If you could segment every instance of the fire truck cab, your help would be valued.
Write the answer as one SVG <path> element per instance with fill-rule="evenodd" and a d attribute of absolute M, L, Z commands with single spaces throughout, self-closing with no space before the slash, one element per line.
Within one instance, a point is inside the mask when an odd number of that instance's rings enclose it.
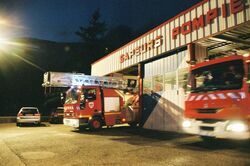
<path fill-rule="evenodd" d="M 217 58 L 190 66 L 191 74 L 190 80 L 191 84 L 191 91 L 185 103 L 185 109 L 184 113 L 185 119 L 183 122 L 183 128 L 185 132 L 198 135 L 205 139 L 215 138 L 238 139 L 250 139 L 250 64 L 250 58 L 249 53 L 245 55 L 234 55 Z"/>

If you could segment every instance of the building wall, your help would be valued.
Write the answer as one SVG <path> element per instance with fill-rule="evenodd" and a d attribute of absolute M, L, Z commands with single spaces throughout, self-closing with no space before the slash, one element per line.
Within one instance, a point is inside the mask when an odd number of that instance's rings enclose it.
<path fill-rule="evenodd" d="M 160 55 L 164 57 L 160 59 L 145 64 L 144 87 L 143 98 L 142 123 L 144 128 L 168 131 L 177 131 L 181 130 L 182 115 L 184 108 L 184 102 L 186 97 L 188 66 L 186 62 L 189 57 L 189 51 L 187 50 L 165 57 L 163 55 L 169 55 L 171 52 L 190 43 L 222 33 L 245 22 L 249 22 L 250 18 L 250 0 L 203 0 L 202 2 L 181 13 L 180 14 L 145 34 L 106 56 L 93 64 L 92 65 L 92 75 L 96 75 L 101 76 L 120 71 L 135 65 L 141 62 L 152 59 Z M 204 16 L 204 26 L 190 32 L 185 35 L 181 33 L 173 36 L 173 30 L 178 27 L 181 27 L 199 17 L 202 15 Z M 199 62 L 204 60 L 207 55 L 207 49 L 196 44 L 195 49 L 196 60 Z M 235 1 L 244 2 L 244 10 L 241 11 L 234 14 L 231 13 L 230 4 Z M 152 48 L 147 51 L 138 51 L 145 43 L 150 45 L 150 41 L 158 42 L 158 46 Z M 217 16 L 208 23 L 207 16 L 215 9 L 218 11 Z M 226 15 L 223 15 L 223 6 L 227 6 Z M 121 59 L 122 55 L 129 55 L 127 59 Z M 161 39 L 157 40 L 160 35 Z"/>
<path fill-rule="evenodd" d="M 120 71 L 138 63 L 149 59 L 167 52 L 178 48 L 186 45 L 191 42 L 220 33 L 228 29 L 250 20 L 250 0 L 245 0 L 239 1 L 244 3 L 244 10 L 234 14 L 233 15 L 230 9 L 233 0 L 203 0 L 202 2 L 181 13 L 180 14 L 145 34 L 106 56 L 93 64 L 92 65 L 92 75 L 96 75 L 101 76 Z M 200 27 L 199 29 L 193 30 L 185 35 L 181 34 L 176 35 L 176 39 L 173 38 L 173 30 L 178 27 L 195 19 L 201 17 L 199 16 L 204 15 L 204 27 Z M 158 36 L 162 36 L 161 45 L 153 49 L 151 49 L 145 52 L 140 51 L 137 50 L 142 48 L 141 46 L 145 44 L 150 42 L 151 40 L 155 40 Z M 218 12 L 217 16 L 208 23 L 207 18 L 209 16 L 208 12 L 216 8 Z M 122 55 L 127 55 L 128 53 L 130 58 L 122 62 L 120 60 Z M 227 13 L 226 17 L 223 17 L 223 3 L 228 8 L 225 10 Z M 137 53 L 133 54 L 132 51 L 138 51 Z"/>
<path fill-rule="evenodd" d="M 188 51 L 183 51 L 178 53 L 177 53 L 159 60 L 145 64 L 144 92 L 143 99 L 143 111 L 142 113 L 143 117 L 142 119 L 144 128 L 160 130 L 169 131 L 176 131 L 180 130 L 180 124 L 182 120 L 182 115 L 184 108 L 184 103 L 186 96 L 187 80 L 188 70 L 188 66 L 186 62 L 188 55 Z"/>
<path fill-rule="evenodd" d="M 187 61 L 189 61 L 190 54 L 189 56 L 190 50 L 184 50 L 158 60 L 151 62 L 145 64 L 145 71 L 143 83 L 144 87 L 143 92 L 143 96 L 142 123 L 144 128 L 157 130 L 168 131 L 181 131 L 181 124 L 183 117 L 184 106 L 186 97 L 189 90 L 187 87 L 188 81 L 188 75 L 189 71 Z M 196 57 L 198 61 L 203 61 L 207 54 L 207 48 L 199 45 L 195 45 L 195 54 L 199 56 Z"/>

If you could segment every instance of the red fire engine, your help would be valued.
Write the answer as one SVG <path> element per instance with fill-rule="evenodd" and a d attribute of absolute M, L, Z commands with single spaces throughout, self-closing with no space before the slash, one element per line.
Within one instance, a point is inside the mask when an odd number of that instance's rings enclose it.
<path fill-rule="evenodd" d="M 136 92 L 136 79 L 126 79 L 114 77 L 104 77 L 90 76 L 81 74 L 59 73 L 51 72 L 46 75 L 50 75 L 50 80 L 43 84 L 48 86 L 51 85 L 55 86 L 66 85 L 70 85 L 71 87 L 66 93 L 66 97 L 64 107 L 64 125 L 70 126 L 72 127 L 81 129 L 87 127 L 93 130 L 101 129 L 103 125 L 109 127 L 118 124 L 123 124 L 127 123 L 133 126 L 137 125 L 138 121 L 139 107 L 139 100 L 138 95 Z M 52 81 L 52 74 L 62 75 L 57 77 L 53 76 L 58 80 Z"/>
<path fill-rule="evenodd" d="M 191 85 L 191 91 L 185 103 L 185 112 L 184 110 L 185 119 L 183 122 L 183 129 L 188 133 L 200 135 L 204 139 L 209 140 L 212 138 L 244 139 L 249 139 L 250 137 L 250 84 L 250 58 L 249 54 L 243 55 L 234 55 L 217 58 L 196 64 L 191 66 L 191 75 L 190 79 Z"/>

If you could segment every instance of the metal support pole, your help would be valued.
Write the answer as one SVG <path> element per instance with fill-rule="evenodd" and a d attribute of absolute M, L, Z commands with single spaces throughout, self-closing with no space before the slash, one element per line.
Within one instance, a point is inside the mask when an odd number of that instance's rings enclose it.
<path fill-rule="evenodd" d="M 144 70 L 144 64 L 140 63 L 138 65 L 138 71 L 139 87 L 139 119 L 138 117 L 139 122 L 139 126 L 143 127 L 140 125 L 142 125 L 141 120 L 142 120 L 143 106 L 143 86 Z"/>
<path fill-rule="evenodd" d="M 195 62 L 196 61 L 195 50 L 195 43 L 191 43 L 188 45 L 189 57 L 191 63 L 192 61 Z"/>

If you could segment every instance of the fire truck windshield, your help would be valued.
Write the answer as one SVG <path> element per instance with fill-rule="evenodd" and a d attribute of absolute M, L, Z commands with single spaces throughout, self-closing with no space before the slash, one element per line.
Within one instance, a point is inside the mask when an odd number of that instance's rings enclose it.
<path fill-rule="evenodd" d="M 72 104 L 77 103 L 77 102 L 79 96 L 78 89 L 76 88 L 72 88 L 68 90 L 66 94 L 66 98 L 65 102 L 66 104 L 70 104 L 71 103 Z"/>
<path fill-rule="evenodd" d="M 236 89 L 240 89 L 242 86 L 242 82 L 244 74 L 244 71 L 243 64 L 242 60 L 235 60 L 233 61 L 220 63 L 199 68 L 192 71 L 191 78 L 193 80 L 193 84 L 191 90 L 191 92 L 202 92 L 206 91 L 223 90 Z"/>

